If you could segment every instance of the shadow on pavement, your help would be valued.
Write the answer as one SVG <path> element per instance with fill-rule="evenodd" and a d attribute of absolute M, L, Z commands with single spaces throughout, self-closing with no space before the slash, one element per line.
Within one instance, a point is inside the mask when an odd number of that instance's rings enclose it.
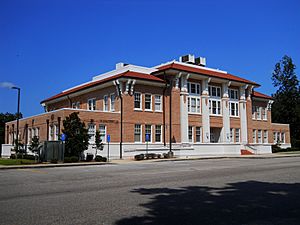
<path fill-rule="evenodd" d="M 178 189 L 162 188 L 149 188 L 151 189 L 142 188 L 131 191 L 143 195 L 151 195 L 151 201 L 140 206 L 146 208 L 146 215 L 136 216 L 122 219 L 115 224 L 120 225 L 149 224 L 170 224 L 174 225 L 201 224 L 209 225 L 220 224 L 239 225 L 243 224 L 252 225 L 269 225 L 274 224 L 287 225 L 300 224 L 300 184 L 271 183 L 252 181 L 231 183 L 225 187 L 221 188 L 202 186 L 191 186 Z"/>

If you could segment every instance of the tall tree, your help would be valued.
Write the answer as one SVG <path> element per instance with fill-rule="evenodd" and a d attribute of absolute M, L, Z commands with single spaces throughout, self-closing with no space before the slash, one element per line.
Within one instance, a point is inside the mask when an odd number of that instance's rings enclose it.
<path fill-rule="evenodd" d="M 299 145 L 300 133 L 300 88 L 299 81 L 295 72 L 296 66 L 293 62 L 291 57 L 285 55 L 275 66 L 272 77 L 273 85 L 278 88 L 276 92 L 273 96 L 274 100 L 272 107 L 272 122 L 285 123 L 290 124 L 291 141 L 293 146 Z"/>
<path fill-rule="evenodd" d="M 84 121 L 83 123 L 78 116 L 79 112 L 74 112 L 64 119 L 63 124 L 64 127 L 63 132 L 67 137 L 65 144 L 65 156 L 69 157 L 72 156 L 76 156 L 80 157 L 84 150 L 87 150 L 89 143 L 89 138 L 88 131 L 85 127 Z"/>

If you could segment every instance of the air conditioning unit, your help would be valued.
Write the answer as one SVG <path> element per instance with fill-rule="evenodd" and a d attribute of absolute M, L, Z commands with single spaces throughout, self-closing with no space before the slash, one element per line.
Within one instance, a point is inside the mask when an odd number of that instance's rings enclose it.
<path fill-rule="evenodd" d="M 129 64 L 121 62 L 116 64 L 116 69 L 120 69 L 128 65 L 129 65 Z"/>
<path fill-rule="evenodd" d="M 190 54 L 183 56 L 181 56 L 179 60 L 181 61 L 179 62 L 189 63 L 194 64 L 195 62 L 195 56 Z"/>
<path fill-rule="evenodd" d="M 202 57 L 197 57 L 195 60 L 195 64 L 201 66 L 205 67 L 206 65 L 206 58 Z"/>

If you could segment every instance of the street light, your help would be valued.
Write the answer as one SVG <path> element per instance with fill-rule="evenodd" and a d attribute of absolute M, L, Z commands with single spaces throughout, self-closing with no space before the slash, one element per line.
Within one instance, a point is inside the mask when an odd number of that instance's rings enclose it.
<path fill-rule="evenodd" d="M 18 96 L 17 111 L 17 133 L 16 137 L 17 136 L 16 138 L 17 152 L 15 153 L 19 152 L 19 125 L 20 109 L 20 88 L 15 86 L 11 87 L 11 89 L 16 89 L 18 92 Z M 23 157 L 23 152 L 22 155 Z"/>

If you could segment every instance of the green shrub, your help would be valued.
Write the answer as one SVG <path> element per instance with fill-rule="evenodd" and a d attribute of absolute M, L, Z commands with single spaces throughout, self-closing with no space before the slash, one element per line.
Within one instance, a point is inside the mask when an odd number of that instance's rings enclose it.
<path fill-rule="evenodd" d="M 99 155 L 98 154 L 95 158 L 95 161 L 100 162 L 107 162 L 107 158 L 105 157 L 103 157 Z"/>
<path fill-rule="evenodd" d="M 51 161 L 49 162 L 56 164 L 58 161 L 58 159 L 51 159 Z"/>
<path fill-rule="evenodd" d="M 72 163 L 73 162 L 74 164 L 74 162 L 78 162 L 79 161 L 79 157 L 77 156 L 71 156 L 70 158 Z"/>
<path fill-rule="evenodd" d="M 283 150 L 278 146 L 280 145 L 275 144 L 277 145 L 273 145 L 271 146 L 272 150 L 272 154 L 273 153 L 281 152 Z"/>
<path fill-rule="evenodd" d="M 88 162 L 92 161 L 94 157 L 93 154 L 87 154 L 86 157 L 86 161 Z"/>
<path fill-rule="evenodd" d="M 35 160 L 35 156 L 33 155 L 25 155 L 24 154 L 23 159 L 34 160 Z"/>
<path fill-rule="evenodd" d="M 139 161 L 140 160 L 144 160 L 145 159 L 145 155 L 143 154 L 138 154 L 140 155 L 136 155 L 134 156 L 135 160 Z"/>
<path fill-rule="evenodd" d="M 11 154 L 10 159 L 16 159 L 16 155 L 15 154 Z"/>
<path fill-rule="evenodd" d="M 64 157 L 64 163 L 71 163 L 72 162 L 71 157 Z"/>

